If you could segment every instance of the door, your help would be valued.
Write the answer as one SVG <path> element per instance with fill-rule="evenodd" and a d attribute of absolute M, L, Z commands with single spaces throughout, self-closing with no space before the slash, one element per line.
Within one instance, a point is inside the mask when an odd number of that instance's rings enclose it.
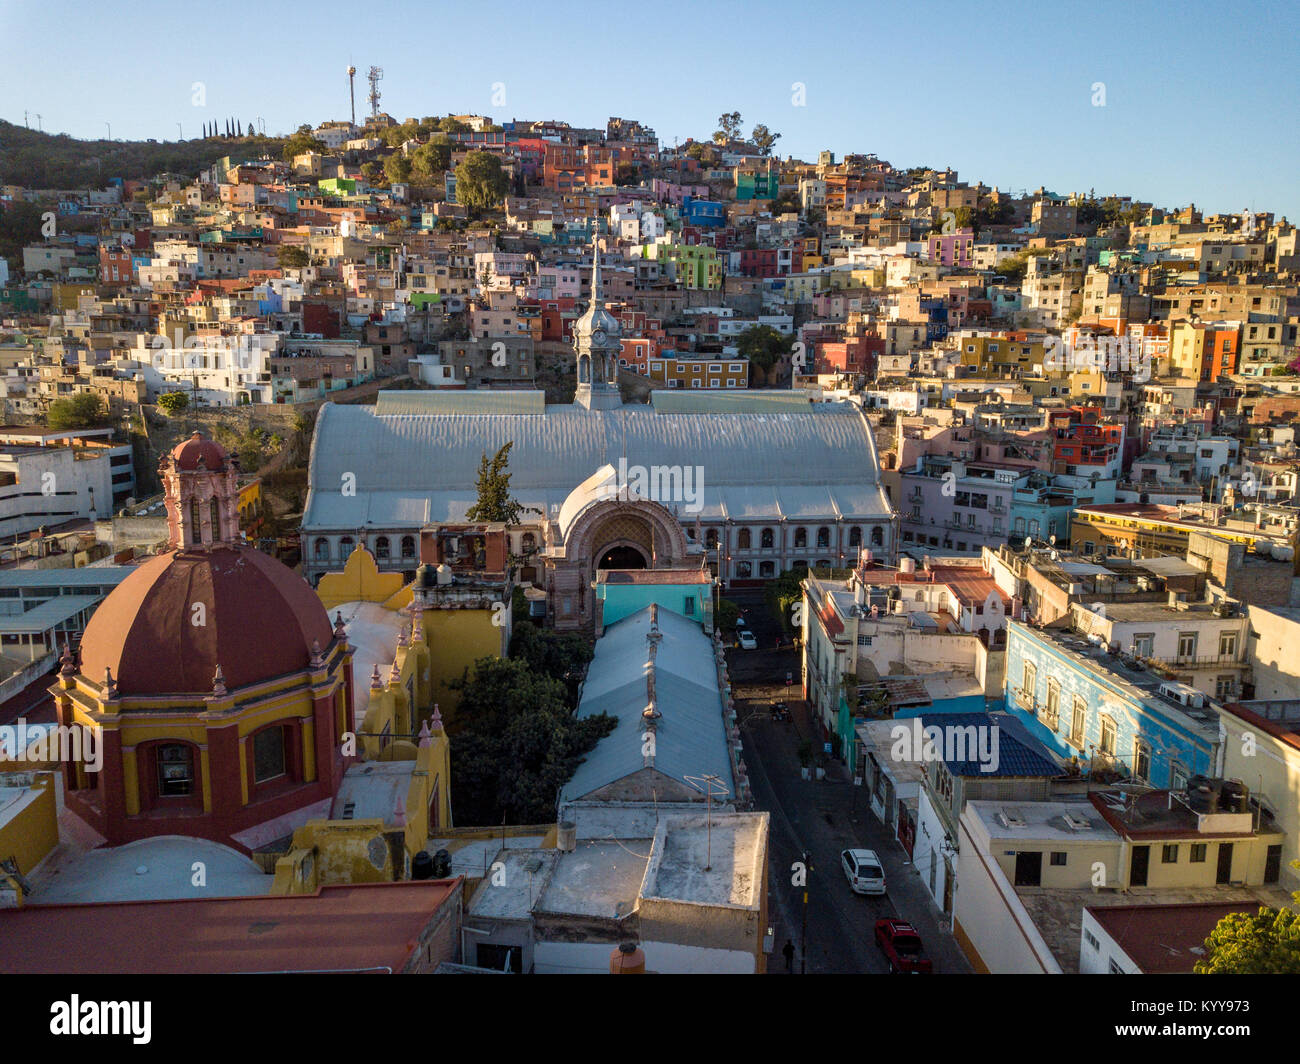
<path fill-rule="evenodd" d="M 1268 846 L 1264 876 L 1264 882 L 1268 884 L 1277 883 L 1280 877 L 1282 846 L 1278 844 Z"/>
<path fill-rule="evenodd" d="M 1148 880 L 1149 846 L 1134 846 L 1132 852 L 1130 874 L 1130 886 L 1146 886 Z"/>
<path fill-rule="evenodd" d="M 1034 887 L 1041 885 L 1042 852 L 1018 852 L 1016 856 L 1015 879 L 1015 885 Z"/>
<path fill-rule="evenodd" d="M 1223 885 L 1228 884 L 1231 879 L 1233 844 L 1229 843 L 1219 843 L 1216 884 Z"/>

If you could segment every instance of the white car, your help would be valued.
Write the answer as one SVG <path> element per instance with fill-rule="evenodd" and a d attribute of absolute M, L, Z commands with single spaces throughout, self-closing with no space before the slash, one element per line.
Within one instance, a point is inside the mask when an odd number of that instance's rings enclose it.
<path fill-rule="evenodd" d="M 886 881 L 882 865 L 875 851 L 864 849 L 850 849 L 841 852 L 842 866 L 853 891 L 860 894 L 885 895 L 886 891 Z"/>
<path fill-rule="evenodd" d="M 741 630 L 738 634 L 739 645 L 742 649 L 749 650 L 753 650 L 757 649 L 757 640 L 753 633 L 747 630 Z"/>

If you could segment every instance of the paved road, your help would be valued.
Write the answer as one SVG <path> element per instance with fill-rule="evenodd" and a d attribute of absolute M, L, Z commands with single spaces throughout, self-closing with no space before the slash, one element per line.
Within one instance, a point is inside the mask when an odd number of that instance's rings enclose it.
<path fill-rule="evenodd" d="M 782 948 L 788 938 L 797 947 L 792 969 L 798 974 L 802 956 L 808 973 L 887 972 L 887 966 L 873 939 L 874 922 L 884 916 L 900 916 L 915 924 L 938 973 L 967 972 L 971 969 L 947 929 L 947 920 L 931 900 L 906 853 L 868 809 L 843 768 L 833 764 L 826 780 L 802 780 L 797 755 L 800 740 L 812 735 L 808 709 L 798 698 L 799 654 L 794 648 L 773 649 L 777 627 L 758 601 L 732 593 L 747 608 L 746 619 L 759 641 L 759 651 L 728 650 L 728 662 L 756 807 L 771 813 L 769 844 L 771 922 L 775 929 L 774 951 L 769 960 L 769 973 L 786 974 Z M 840 867 L 840 851 L 854 847 L 875 849 L 886 871 L 888 894 L 881 898 L 853 894 Z M 792 866 L 805 849 L 811 852 L 813 869 L 808 876 L 806 953 L 799 950 L 803 940 L 803 889 L 792 884 Z M 769 708 L 775 700 L 786 700 L 793 710 L 793 722 L 774 721 Z M 797 686 L 787 689 L 783 682 L 787 670 L 793 673 Z"/>

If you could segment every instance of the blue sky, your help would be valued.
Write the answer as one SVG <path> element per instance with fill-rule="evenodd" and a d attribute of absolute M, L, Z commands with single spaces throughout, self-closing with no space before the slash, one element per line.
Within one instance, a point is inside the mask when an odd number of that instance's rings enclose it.
<path fill-rule="evenodd" d="M 814 160 L 818 150 L 873 152 L 897 165 L 953 166 L 962 177 L 1012 189 L 1119 192 L 1170 206 L 1194 202 L 1207 211 L 1268 210 L 1300 220 L 1300 68 L 1293 51 L 1300 34 L 1300 4 L 1088 0 L 1076 4 L 1008 3 L 664 2 L 656 6 L 503 0 L 498 3 L 247 3 L 198 4 L 139 0 L 123 3 L 0 0 L 0 118 L 31 125 L 84 138 L 130 138 L 195 136 L 206 119 L 263 120 L 269 133 L 348 115 L 346 66 L 357 65 L 358 114 L 367 111 L 365 72 L 373 64 L 384 68 L 382 107 L 397 118 L 466 111 L 510 118 L 557 118 L 578 125 L 602 125 L 611 114 L 637 118 L 655 128 L 663 142 L 710 135 L 723 111 L 740 110 L 746 131 L 760 121 L 782 135 L 777 152 Z M 491 104 L 496 82 L 504 85 L 505 107 Z M 196 81 L 206 90 L 206 106 L 193 105 Z M 795 82 L 804 85 L 804 106 L 794 104 Z M 1104 106 L 1093 106 L 1098 82 L 1104 84 Z"/>

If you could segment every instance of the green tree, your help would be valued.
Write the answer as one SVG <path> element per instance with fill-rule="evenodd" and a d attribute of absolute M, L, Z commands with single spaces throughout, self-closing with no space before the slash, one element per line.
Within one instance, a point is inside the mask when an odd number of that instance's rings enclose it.
<path fill-rule="evenodd" d="M 586 752 L 615 727 L 615 719 L 603 714 L 577 719 L 567 699 L 563 682 L 539 671 L 523 658 L 483 658 L 475 663 L 472 674 L 454 684 L 462 692 L 456 720 L 465 722 L 456 729 L 451 748 L 454 803 L 459 817 L 466 823 L 541 823 L 555 820 L 557 792 L 570 778 Z"/>
<path fill-rule="evenodd" d="M 542 628 L 525 619 L 514 625 L 509 653 L 511 658 L 522 660 L 535 672 L 561 681 L 568 687 L 573 701 L 576 701 L 577 684 L 594 654 L 594 650 L 590 642 L 582 636 L 574 633 L 562 633 Z"/>
<path fill-rule="evenodd" d="M 781 356 L 790 352 L 792 347 L 793 337 L 782 333 L 769 325 L 754 325 L 742 332 L 737 339 L 738 353 L 745 357 L 755 366 L 766 373 Z"/>
<path fill-rule="evenodd" d="M 455 170 L 456 184 L 455 198 L 457 203 L 463 205 L 477 217 L 484 210 L 494 208 L 502 202 L 509 189 L 508 179 L 501 166 L 500 160 L 492 153 L 476 151 L 468 154 Z"/>
<path fill-rule="evenodd" d="M 375 160 L 370 160 L 362 165 L 361 170 L 362 176 L 368 185 L 375 186 L 383 179 L 383 168 L 382 164 Z"/>
<path fill-rule="evenodd" d="M 49 428 L 54 430 L 102 427 L 109 420 L 101 398 L 97 393 L 83 392 L 66 398 L 53 400 L 49 405 L 46 415 L 46 422 Z"/>
<path fill-rule="evenodd" d="M 469 133 L 471 128 L 465 123 L 451 116 L 446 116 L 439 121 L 439 128 L 443 133 L 451 135 Z"/>
<path fill-rule="evenodd" d="M 173 416 L 189 408 L 189 396 L 184 391 L 173 391 L 159 395 L 157 406 L 166 413 Z"/>
<path fill-rule="evenodd" d="M 282 245 L 277 254 L 277 261 L 280 266 L 286 268 L 302 268 L 310 265 L 310 256 L 304 248 L 296 245 Z"/>
<path fill-rule="evenodd" d="M 724 598 L 719 600 L 714 619 L 716 627 L 720 630 L 728 632 L 733 632 L 740 615 L 740 607 L 733 601 Z"/>
<path fill-rule="evenodd" d="M 714 148 L 701 142 L 693 142 L 686 148 L 686 155 L 699 162 L 704 166 L 711 167 L 716 166 L 720 161 L 720 157 Z"/>
<path fill-rule="evenodd" d="M 446 171 L 450 164 L 453 143 L 444 135 L 439 135 L 432 138 L 413 152 L 411 158 L 413 176 L 424 181 L 429 181 Z"/>
<path fill-rule="evenodd" d="M 751 140 L 763 156 L 770 156 L 776 141 L 782 136 L 778 133 L 774 133 L 764 124 L 757 124 L 751 134 Z"/>
<path fill-rule="evenodd" d="M 412 172 L 412 162 L 400 152 L 396 152 L 385 158 L 383 166 L 384 174 L 389 183 L 408 182 Z"/>
<path fill-rule="evenodd" d="M 308 152 L 315 152 L 319 154 L 326 154 L 328 149 L 324 142 L 317 138 L 312 132 L 310 126 L 302 126 L 284 142 L 282 153 L 284 160 L 291 162 L 294 156 Z"/>
<path fill-rule="evenodd" d="M 641 179 L 641 170 L 635 163 L 622 163 L 617 167 L 614 181 L 617 186 L 624 187 L 638 184 Z"/>
<path fill-rule="evenodd" d="M 1193 971 L 1197 974 L 1300 974 L 1300 915 L 1289 909 L 1276 909 L 1261 907 L 1257 914 L 1233 913 L 1221 919 L 1204 943 L 1206 955 L 1196 962 Z M 1292 894 L 1296 902 L 1300 902 L 1300 890 Z M 1300 869 L 1300 862 L 1292 862 L 1292 867 Z"/>
<path fill-rule="evenodd" d="M 742 120 L 740 112 L 734 111 L 719 116 L 718 122 L 719 128 L 713 135 L 713 139 L 716 143 L 723 144 L 740 138 Z"/>
<path fill-rule="evenodd" d="M 512 441 L 502 446 L 491 459 L 483 452 L 478 473 L 476 502 L 467 510 L 466 519 L 472 522 L 504 522 L 508 525 L 517 525 L 525 512 L 538 512 L 525 507 L 510 495 L 510 474 L 508 470 L 509 453 L 513 445 Z"/>
<path fill-rule="evenodd" d="M 795 635 L 799 634 L 793 622 L 795 605 L 803 600 L 801 582 L 805 574 L 794 570 L 786 570 L 765 585 L 764 592 L 769 609 L 785 630 Z"/>

